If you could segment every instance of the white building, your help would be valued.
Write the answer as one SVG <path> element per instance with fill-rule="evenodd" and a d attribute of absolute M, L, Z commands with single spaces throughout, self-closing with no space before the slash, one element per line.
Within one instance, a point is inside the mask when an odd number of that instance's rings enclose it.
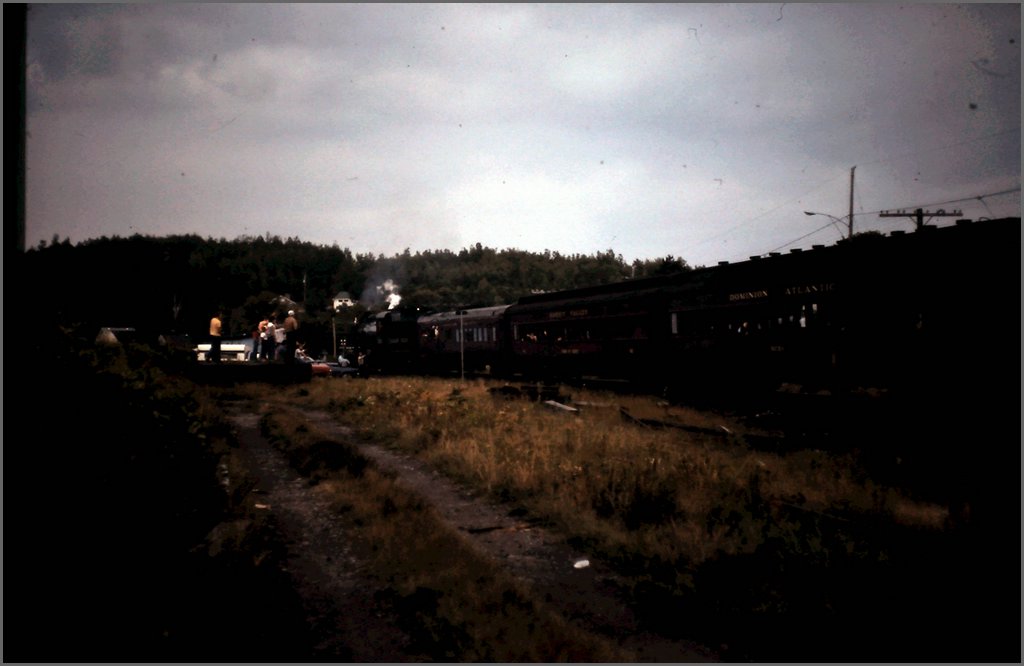
<path fill-rule="evenodd" d="M 333 297 L 333 306 L 336 311 L 344 307 L 351 307 L 355 304 L 349 293 L 344 291 L 340 291 Z"/>

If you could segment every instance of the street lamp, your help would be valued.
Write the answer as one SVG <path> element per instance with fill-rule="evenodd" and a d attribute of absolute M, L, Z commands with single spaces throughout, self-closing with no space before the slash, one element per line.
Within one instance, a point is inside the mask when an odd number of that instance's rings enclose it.
<path fill-rule="evenodd" d="M 856 166 L 851 168 L 850 177 L 849 215 L 848 218 L 848 238 L 852 238 L 853 232 L 854 208 L 854 178 Z M 808 211 L 804 211 L 805 215 L 820 215 L 828 217 L 835 223 L 842 223 L 841 219 L 831 215 L 823 213 Z"/>
<path fill-rule="evenodd" d="M 843 224 L 843 220 L 832 215 L 825 213 L 808 211 L 804 211 L 804 214 L 809 216 L 818 215 L 824 216 L 830 218 L 834 224 Z M 848 238 L 853 236 L 853 218 L 851 214 L 847 223 L 848 233 Z"/>

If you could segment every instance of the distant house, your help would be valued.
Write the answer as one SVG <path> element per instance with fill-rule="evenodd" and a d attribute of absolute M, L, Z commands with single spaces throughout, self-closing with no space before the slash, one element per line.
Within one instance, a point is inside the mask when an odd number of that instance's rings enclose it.
<path fill-rule="evenodd" d="M 354 302 L 349 293 L 345 291 L 340 291 L 333 297 L 333 306 L 335 310 L 345 307 L 353 307 Z"/>

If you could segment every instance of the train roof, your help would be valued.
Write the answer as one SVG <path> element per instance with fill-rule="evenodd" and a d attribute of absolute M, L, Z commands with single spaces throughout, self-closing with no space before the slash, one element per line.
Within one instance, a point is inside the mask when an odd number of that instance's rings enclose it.
<path fill-rule="evenodd" d="M 867 262 L 884 257 L 891 261 L 913 261 L 927 254 L 949 256 L 953 270 L 991 261 L 1010 261 L 1010 252 L 1020 260 L 1020 217 L 974 220 L 965 219 L 943 227 L 925 226 L 914 232 L 894 231 L 887 235 L 875 234 L 856 235 L 828 246 L 816 245 L 809 250 L 793 249 L 788 252 L 753 256 L 749 260 L 738 262 L 721 262 L 717 265 L 692 269 L 668 275 L 642 278 L 588 287 L 524 296 L 517 301 L 514 310 L 530 310 L 531 306 L 570 305 L 576 301 L 605 300 L 656 292 L 668 288 L 678 289 L 697 288 L 709 281 L 720 279 L 726 280 L 754 272 L 799 270 L 813 264 L 836 260 L 840 257 Z"/>
<path fill-rule="evenodd" d="M 432 323 L 457 319 L 461 316 L 467 319 L 495 319 L 501 316 L 510 305 L 500 305 L 484 307 L 453 310 L 425 315 L 420 318 L 421 323 Z"/>

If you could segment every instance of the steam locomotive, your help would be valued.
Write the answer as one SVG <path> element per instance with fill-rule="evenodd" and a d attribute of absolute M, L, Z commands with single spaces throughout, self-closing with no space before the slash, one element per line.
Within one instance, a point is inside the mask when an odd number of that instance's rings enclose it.
<path fill-rule="evenodd" d="M 923 226 L 913 233 L 865 234 L 807 251 L 796 250 L 662 276 L 523 297 L 513 304 L 424 314 L 406 308 L 371 314 L 358 327 L 367 372 L 488 373 L 492 376 L 547 381 L 616 380 L 651 389 L 709 393 L 775 390 L 836 394 L 962 390 L 997 375 L 1018 383 L 1020 328 L 1020 217 L 978 221 L 962 220 L 948 227 Z"/>

